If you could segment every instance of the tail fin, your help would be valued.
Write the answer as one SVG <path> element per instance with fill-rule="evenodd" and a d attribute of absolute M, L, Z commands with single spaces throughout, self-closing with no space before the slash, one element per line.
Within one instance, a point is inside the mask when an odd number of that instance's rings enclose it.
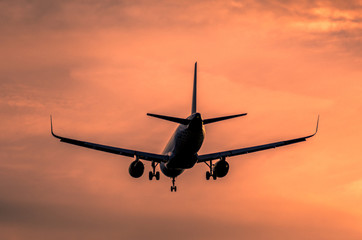
<path fill-rule="evenodd" d="M 203 120 L 203 124 L 207 124 L 216 122 L 225 120 L 238 117 L 247 115 L 247 113 L 242 113 L 244 114 L 240 114 L 227 116 L 215 118 L 212 118 Z"/>
<path fill-rule="evenodd" d="M 195 62 L 194 75 L 193 93 L 192 102 L 192 109 L 191 114 L 196 113 L 197 109 L 196 111 L 196 107 L 197 91 L 197 62 Z"/>

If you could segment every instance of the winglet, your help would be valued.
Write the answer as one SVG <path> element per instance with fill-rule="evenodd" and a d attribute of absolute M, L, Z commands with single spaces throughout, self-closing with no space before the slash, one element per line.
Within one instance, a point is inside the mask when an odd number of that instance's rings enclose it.
<path fill-rule="evenodd" d="M 51 128 L 51 132 L 53 135 L 53 130 L 52 119 L 52 115 L 50 115 L 50 120 Z"/>
<path fill-rule="evenodd" d="M 61 138 L 55 134 L 54 135 L 53 128 L 52 119 L 52 115 L 50 115 L 51 131 L 51 133 L 54 137 L 59 138 Z"/>
<path fill-rule="evenodd" d="M 316 125 L 316 129 L 314 133 L 314 134 L 308 136 L 305 138 L 309 138 L 315 136 L 317 134 L 319 125 L 319 116 L 318 114 L 317 124 Z"/>
<path fill-rule="evenodd" d="M 315 134 L 314 135 L 318 132 L 319 120 L 320 115 L 318 115 L 317 123 L 316 128 Z"/>

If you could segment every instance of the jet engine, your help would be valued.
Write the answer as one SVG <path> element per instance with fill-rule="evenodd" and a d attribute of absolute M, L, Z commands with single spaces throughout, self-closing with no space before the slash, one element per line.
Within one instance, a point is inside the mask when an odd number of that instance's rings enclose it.
<path fill-rule="evenodd" d="M 229 170 L 229 166 L 228 162 L 224 160 L 221 160 L 217 162 L 214 167 L 213 170 L 217 177 L 221 178 L 227 175 L 227 174 Z"/>
<path fill-rule="evenodd" d="M 142 162 L 137 160 L 136 160 L 132 162 L 129 167 L 129 174 L 134 178 L 138 178 L 142 176 L 144 172 L 144 166 Z"/>

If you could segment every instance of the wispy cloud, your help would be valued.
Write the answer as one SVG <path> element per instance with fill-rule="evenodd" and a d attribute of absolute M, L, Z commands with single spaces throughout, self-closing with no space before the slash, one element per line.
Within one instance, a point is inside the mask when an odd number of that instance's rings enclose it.
<path fill-rule="evenodd" d="M 196 2 L 184 1 L 30 1 L 0 1 L 0 63 L 0 239 L 57 239 L 72 238 L 83 239 L 125 238 L 140 239 L 148 238 L 168 239 L 171 234 L 178 239 L 233 239 L 237 236 L 252 239 L 361 239 L 360 225 L 362 214 L 358 209 L 361 198 L 361 170 L 359 144 L 362 132 L 361 71 L 361 3 L 357 1 L 200 1 Z M 230 149 L 303 135 L 314 131 L 316 116 L 321 113 L 320 133 L 311 141 L 282 149 L 230 159 L 231 169 L 227 177 L 215 182 L 204 181 L 205 168 L 201 165 L 179 177 L 177 194 L 169 194 L 169 180 L 165 176 L 158 182 L 149 182 L 145 177 L 135 180 L 128 176 L 127 168 L 132 160 L 63 144 L 49 135 L 49 114 L 53 114 L 55 131 L 62 135 L 122 147 L 159 153 L 176 126 L 147 118 L 146 111 L 185 117 L 190 111 L 192 68 L 194 61 L 199 61 L 199 106 L 203 116 L 213 117 L 228 113 L 249 112 L 246 118 L 207 127 L 207 135 L 202 152 Z"/>

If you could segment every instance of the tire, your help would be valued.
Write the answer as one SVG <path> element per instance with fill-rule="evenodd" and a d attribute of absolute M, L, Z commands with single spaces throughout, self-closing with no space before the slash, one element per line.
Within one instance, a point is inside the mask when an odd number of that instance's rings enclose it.
<path fill-rule="evenodd" d="M 206 174 L 206 180 L 209 180 L 211 175 L 209 171 L 207 171 Z"/>
<path fill-rule="evenodd" d="M 160 172 L 157 171 L 155 175 L 157 181 L 158 180 L 160 179 Z"/>
<path fill-rule="evenodd" d="M 218 179 L 217 178 L 215 171 L 213 175 L 212 174 L 213 180 L 214 180 Z"/>
<path fill-rule="evenodd" d="M 150 170 L 149 175 L 149 180 L 151 181 L 153 178 L 153 174 Z"/>

